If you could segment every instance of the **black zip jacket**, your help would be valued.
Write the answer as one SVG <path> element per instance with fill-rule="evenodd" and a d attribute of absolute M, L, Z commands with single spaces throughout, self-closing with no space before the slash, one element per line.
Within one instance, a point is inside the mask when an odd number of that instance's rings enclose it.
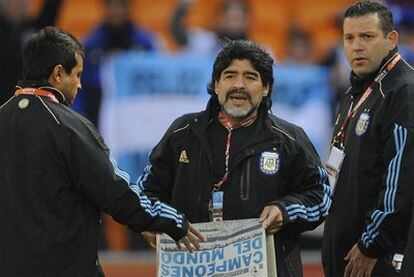
<path fill-rule="evenodd" d="M 403 253 L 411 214 L 411 202 L 413 190 L 414 170 L 414 139 L 413 135 L 414 117 L 414 70 L 402 58 L 382 81 L 374 86 L 372 92 L 350 120 L 345 133 L 345 159 L 334 190 L 333 203 L 325 225 L 323 244 L 323 264 L 326 276 L 343 276 L 346 265 L 344 257 L 356 242 L 363 255 L 378 259 L 372 275 L 383 274 L 390 277 L 395 273 L 391 265 L 392 256 L 396 253 Z M 397 50 L 393 50 L 384 60 L 380 69 L 367 80 L 360 82 L 353 81 L 353 87 L 342 97 L 334 133 L 338 133 L 350 108 L 351 102 L 355 106 L 359 98 L 376 76 L 391 60 Z"/>
<path fill-rule="evenodd" d="M 223 184 L 224 197 L 223 220 L 254 218 L 259 217 L 264 207 L 270 204 L 278 205 L 283 213 L 284 226 L 276 235 L 276 248 L 278 276 L 302 276 L 302 267 L 300 258 L 299 237 L 301 232 L 315 228 L 324 220 L 330 205 L 330 188 L 327 184 L 326 172 L 321 166 L 319 158 L 314 148 L 302 129 L 271 115 L 261 107 L 258 116 L 248 137 L 238 153 L 232 153 L 228 179 Z M 217 158 L 212 155 L 215 151 L 211 150 L 207 134 L 208 129 L 216 118 L 218 111 L 217 97 L 213 96 L 206 111 L 185 115 L 175 120 L 159 143 L 153 150 L 150 156 L 151 165 L 146 168 L 144 173 L 137 182 L 147 194 L 158 198 L 185 212 L 191 222 L 209 222 L 209 212 L 208 208 L 214 181 L 213 163 L 225 163 L 222 157 Z M 274 160 L 274 166 L 267 167 L 263 165 L 266 156 L 273 156 L 278 156 Z M 237 134 L 233 132 L 232 139 Z M 223 135 L 223 141 L 227 136 Z"/>
<path fill-rule="evenodd" d="M 52 92 L 60 103 L 53 102 L 49 97 L 30 95 L 19 95 L 13 97 L 0 108 L 0 239 L 0 276 L 40 276 L 97 276 L 100 272 L 97 254 L 98 229 L 100 222 L 100 211 L 110 214 L 117 222 L 126 225 L 135 232 L 146 230 L 155 230 L 167 233 L 176 240 L 184 236 L 188 227 L 186 219 L 174 209 L 159 202 L 151 202 L 136 185 L 129 183 L 129 175 L 119 169 L 100 136 L 91 123 L 66 105 L 62 94 L 49 86 L 42 89 Z M 34 88 L 40 86 L 33 83 Z M 33 84 L 28 82 L 24 86 Z"/>
<path fill-rule="evenodd" d="M 409 232 L 406 250 L 405 250 L 404 254 L 404 258 L 402 267 L 401 276 L 407 277 L 411 277 L 414 276 L 414 221 L 412 216 Z M 414 201 L 412 201 L 412 215 L 414 212 Z"/>

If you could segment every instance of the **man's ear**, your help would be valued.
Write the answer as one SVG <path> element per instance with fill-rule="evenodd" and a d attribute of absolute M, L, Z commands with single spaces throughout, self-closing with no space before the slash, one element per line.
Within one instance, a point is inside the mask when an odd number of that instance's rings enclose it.
<path fill-rule="evenodd" d="M 215 94 L 217 94 L 218 96 L 219 92 L 217 86 L 218 88 L 218 81 L 216 81 L 218 80 L 214 81 L 214 90 Z"/>
<path fill-rule="evenodd" d="M 66 73 L 62 65 L 59 64 L 54 67 L 52 72 L 50 76 L 48 81 L 53 85 L 58 84 L 59 84 L 62 82 L 64 74 Z"/>
<path fill-rule="evenodd" d="M 268 95 L 269 91 L 269 85 L 267 85 L 263 88 L 262 95 L 264 97 L 266 97 Z"/>
<path fill-rule="evenodd" d="M 388 32 L 389 47 L 388 47 L 390 51 L 396 47 L 399 41 L 399 35 L 397 31 L 395 30 L 394 30 L 389 33 Z"/>

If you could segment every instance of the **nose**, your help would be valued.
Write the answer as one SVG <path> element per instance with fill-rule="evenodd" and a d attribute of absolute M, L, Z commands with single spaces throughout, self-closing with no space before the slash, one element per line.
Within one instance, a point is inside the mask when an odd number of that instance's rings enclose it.
<path fill-rule="evenodd" d="M 77 86 L 78 90 L 81 90 L 82 89 L 82 85 L 80 81 L 79 81 Z"/>
<path fill-rule="evenodd" d="M 362 40 L 359 38 L 355 38 L 353 42 L 353 50 L 356 51 L 362 50 L 363 48 Z"/>
<path fill-rule="evenodd" d="M 238 75 L 238 76 L 234 78 L 233 88 L 235 88 L 240 89 L 245 88 L 244 81 L 244 79 L 242 75 Z"/>

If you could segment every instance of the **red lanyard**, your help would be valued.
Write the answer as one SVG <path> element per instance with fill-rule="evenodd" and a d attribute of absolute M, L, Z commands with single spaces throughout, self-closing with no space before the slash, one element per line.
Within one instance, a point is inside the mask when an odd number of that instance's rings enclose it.
<path fill-rule="evenodd" d="M 383 71 L 380 72 L 374 80 L 365 91 L 353 109 L 352 107 L 353 103 L 351 101 L 351 105 L 348 114 L 343 123 L 338 133 L 335 137 L 334 139 L 334 143 L 339 141 L 340 141 L 342 148 L 344 143 L 345 135 L 345 130 L 350 120 L 356 112 L 357 110 L 369 96 L 371 93 L 373 89 L 374 85 L 382 81 L 383 78 L 393 69 L 395 65 L 401 58 L 400 54 L 396 53 L 393 57 L 391 61 L 387 64 Z"/>
<path fill-rule="evenodd" d="M 225 156 L 225 172 L 221 179 L 218 183 L 214 184 L 214 188 L 215 190 L 219 190 L 225 181 L 227 180 L 229 172 L 229 162 L 230 154 L 231 138 L 232 132 L 234 129 L 230 121 L 226 115 L 224 113 L 220 112 L 218 116 L 218 119 L 221 124 L 228 130 L 228 133 L 226 141 Z M 256 117 L 252 118 L 250 118 L 243 122 L 238 126 L 243 127 L 250 125 L 255 121 Z"/>
<path fill-rule="evenodd" d="M 54 94 L 45 90 L 38 89 L 34 88 L 23 88 L 15 91 L 15 95 L 27 94 L 32 95 L 42 96 L 49 97 L 53 102 L 58 103 L 58 101 Z"/>

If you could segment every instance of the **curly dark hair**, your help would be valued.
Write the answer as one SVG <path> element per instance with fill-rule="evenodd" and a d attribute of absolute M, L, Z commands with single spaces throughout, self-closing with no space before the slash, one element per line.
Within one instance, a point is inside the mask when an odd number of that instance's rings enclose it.
<path fill-rule="evenodd" d="M 265 102 L 268 109 L 270 109 L 272 104 L 271 101 L 271 94 L 274 81 L 273 72 L 273 60 L 269 53 L 267 53 L 264 49 L 254 42 L 243 40 L 235 40 L 231 41 L 227 41 L 222 50 L 218 53 L 213 66 L 212 78 L 207 88 L 207 90 L 210 95 L 214 95 L 215 87 L 215 82 L 219 80 L 222 72 L 224 70 L 230 65 L 232 61 L 236 59 L 241 60 L 246 59 L 251 62 L 255 70 L 259 72 L 262 81 L 264 86 L 269 86 L 269 92 L 267 96 L 262 98 L 262 103 Z"/>

